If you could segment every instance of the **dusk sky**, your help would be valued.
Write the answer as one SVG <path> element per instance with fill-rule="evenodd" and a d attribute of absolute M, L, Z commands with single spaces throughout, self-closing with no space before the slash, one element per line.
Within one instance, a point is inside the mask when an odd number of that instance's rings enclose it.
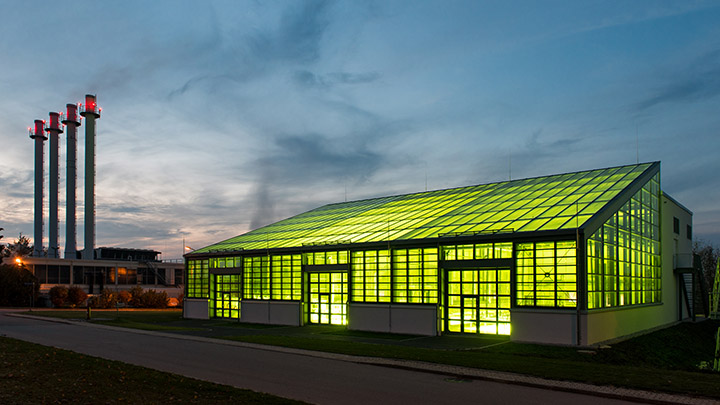
<path fill-rule="evenodd" d="M 33 143 L 26 130 L 35 121 L 95 93 L 102 112 L 97 131 L 97 245 L 159 249 L 165 259 L 181 257 L 183 237 L 189 246 L 199 248 L 328 203 L 660 160 L 663 190 L 694 212 L 694 237 L 720 245 L 720 1 L 276 1 L 0 1 L 0 224 L 7 243 L 21 234 L 33 237 Z M 78 246 L 82 249 L 84 128 L 78 131 Z M 64 250 L 65 136 L 61 134 L 60 245 Z"/>

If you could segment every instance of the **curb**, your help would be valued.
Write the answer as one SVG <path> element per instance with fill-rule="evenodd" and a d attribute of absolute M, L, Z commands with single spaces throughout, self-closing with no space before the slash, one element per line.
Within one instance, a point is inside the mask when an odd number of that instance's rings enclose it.
<path fill-rule="evenodd" d="M 514 373 L 432 363 L 417 361 L 340 354 L 251 343 L 204 337 L 103 325 L 80 321 L 15 313 L 5 313 L 7 316 L 102 329 L 174 339 L 194 341 L 205 343 L 239 347 L 276 352 L 355 363 L 396 368 L 443 375 L 453 378 L 482 380 L 576 393 L 629 401 L 665 405 L 686 404 L 690 405 L 701 404 L 718 404 L 717 400 L 707 398 L 695 397 L 610 386 L 603 386 L 570 381 L 554 380 Z"/>

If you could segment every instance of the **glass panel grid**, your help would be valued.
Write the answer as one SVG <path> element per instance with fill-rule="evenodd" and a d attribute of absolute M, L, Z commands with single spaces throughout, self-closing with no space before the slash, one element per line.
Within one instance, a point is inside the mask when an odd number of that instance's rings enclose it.
<path fill-rule="evenodd" d="M 212 278 L 211 288 L 210 311 L 212 317 L 238 319 L 240 318 L 240 305 L 242 293 L 241 284 L 241 275 L 236 274 L 230 275 L 214 275 Z"/>
<path fill-rule="evenodd" d="M 516 305 L 520 306 L 576 308 L 577 304 L 576 253 L 576 241 L 552 241 L 537 243 L 519 243 L 516 247 Z"/>
<path fill-rule="evenodd" d="M 445 316 L 446 330 L 450 332 L 487 334 L 509 335 L 511 327 L 510 320 L 510 270 L 503 268 L 483 268 L 479 269 L 447 270 L 447 303 Z"/>
<path fill-rule="evenodd" d="M 587 239 L 587 267 L 588 309 L 592 309 L 654 303 L 661 302 L 662 282 L 660 255 L 659 210 L 660 178 L 658 173 L 649 181 L 620 208 L 601 228 Z"/>
<path fill-rule="evenodd" d="M 649 163 L 605 169 L 435 191 L 387 197 L 327 205 L 207 247 L 197 250 L 197 253 L 219 250 L 262 249 L 285 247 L 298 247 L 304 244 L 367 242 L 434 237 L 446 232 L 531 231 L 573 228 L 582 225 L 628 185 L 651 167 Z"/>
<path fill-rule="evenodd" d="M 187 282 L 187 298 L 208 298 L 209 289 L 208 268 L 208 260 L 189 260 L 187 266 L 188 271 Z"/>
<path fill-rule="evenodd" d="M 307 318 L 309 323 L 317 324 L 347 325 L 348 277 L 347 272 L 306 272 L 307 310 Z"/>

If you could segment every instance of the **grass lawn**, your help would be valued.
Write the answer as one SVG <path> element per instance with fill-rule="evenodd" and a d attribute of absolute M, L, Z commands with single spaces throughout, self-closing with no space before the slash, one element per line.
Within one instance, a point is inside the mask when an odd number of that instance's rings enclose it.
<path fill-rule="evenodd" d="M 201 381 L 173 374 L 156 371 L 146 368 L 74 353 L 69 351 L 38 345 L 0 336 L 0 404 L 39 404 L 54 403 L 63 404 L 86 403 L 103 404 L 126 403 L 161 404 L 169 403 L 218 404 L 280 404 L 301 403 L 265 394 Z"/>
<path fill-rule="evenodd" d="M 703 361 L 712 363 L 715 347 L 715 334 L 720 324 L 716 321 L 684 323 L 619 343 L 607 349 L 598 349 L 591 353 L 580 352 L 576 348 L 515 343 L 509 342 L 475 350 L 483 339 L 458 338 L 458 350 L 443 350 L 420 347 L 410 347 L 401 340 L 411 337 L 339 330 L 316 333 L 302 333 L 310 328 L 290 328 L 294 333 L 276 333 L 273 328 L 261 330 L 250 325 L 236 322 L 215 337 L 239 341 L 353 355 L 404 359 L 520 373 L 554 379 L 703 396 L 720 398 L 720 374 L 701 369 L 697 366 Z M 134 311 L 121 313 L 118 319 L 97 322 L 129 327 L 178 328 L 198 326 L 198 322 L 180 320 L 181 315 L 157 311 Z M 49 316 L 67 316 L 59 311 L 48 311 Z M 222 321 L 210 320 L 211 325 L 223 325 Z M 360 343 L 355 337 L 370 338 Z M 255 331 L 251 333 L 243 332 L 243 328 Z M 39 311 L 32 314 L 40 315 Z"/>

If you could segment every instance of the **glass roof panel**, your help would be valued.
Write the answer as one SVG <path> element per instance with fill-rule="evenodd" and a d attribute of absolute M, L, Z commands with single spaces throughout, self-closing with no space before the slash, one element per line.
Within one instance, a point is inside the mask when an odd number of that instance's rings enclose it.
<path fill-rule="evenodd" d="M 371 242 L 433 238 L 447 232 L 481 232 L 500 231 L 527 232 L 574 228 L 581 226 L 636 179 L 656 165 L 645 163 L 641 164 L 457 188 L 331 204 L 295 216 L 195 251 L 202 252 L 297 247 L 311 243 L 326 243 Z"/>

